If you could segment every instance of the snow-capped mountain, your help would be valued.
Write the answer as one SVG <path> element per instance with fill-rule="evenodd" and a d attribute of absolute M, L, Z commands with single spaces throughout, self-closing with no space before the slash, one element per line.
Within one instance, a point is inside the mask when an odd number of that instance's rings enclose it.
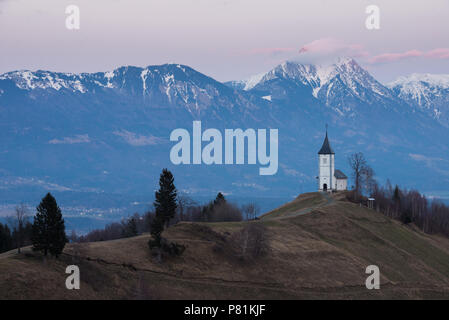
<path fill-rule="evenodd" d="M 51 88 L 58 91 L 62 89 L 65 89 L 73 91 L 77 91 L 84 93 L 86 90 L 81 83 L 83 76 L 69 73 L 54 73 L 40 70 L 33 72 L 26 70 L 22 71 L 15 71 L 0 75 L 0 80 L 8 80 L 13 81 L 18 88 L 26 90 L 32 90 L 37 88 L 44 89 Z"/>
<path fill-rule="evenodd" d="M 111 96 L 118 95 L 121 99 L 125 97 L 135 99 L 136 103 L 148 105 L 153 107 L 162 106 L 170 106 L 174 107 L 181 106 L 192 114 L 196 116 L 208 109 L 219 106 L 233 112 L 239 110 L 243 105 L 247 109 L 260 107 L 251 102 L 248 94 L 238 92 L 219 82 L 198 72 L 187 66 L 178 64 L 167 64 L 158 66 L 150 66 L 143 68 L 129 66 L 120 68 L 107 72 L 74 74 L 70 73 L 62 73 L 39 70 L 35 72 L 27 70 L 10 72 L 0 75 L 0 88 L 12 83 L 16 88 L 24 90 L 23 94 L 39 95 L 54 94 L 58 92 L 62 94 L 106 95 Z"/>
<path fill-rule="evenodd" d="M 328 65 L 313 65 L 287 61 L 277 66 L 267 73 L 254 76 L 243 82 L 229 82 L 228 85 L 252 92 L 259 92 L 261 96 L 268 97 L 272 100 L 297 100 L 298 96 L 305 95 L 311 95 L 321 103 L 333 109 L 341 115 L 356 112 L 359 104 L 380 104 L 387 105 L 393 103 L 395 108 L 400 104 L 393 93 L 375 79 L 354 60 L 350 58 L 340 58 L 335 63 Z"/>
<path fill-rule="evenodd" d="M 403 99 L 412 105 L 424 109 L 432 116 L 438 119 L 445 125 L 449 125 L 449 75 L 441 74 L 413 74 L 406 77 L 401 77 L 387 85 L 390 88 L 402 99 Z"/>
<path fill-rule="evenodd" d="M 412 108 L 390 89 L 382 85 L 352 59 L 341 59 L 332 65 L 318 66 L 287 62 L 248 80 L 223 84 L 187 66 L 170 64 L 142 68 L 129 66 L 105 72 L 74 74 L 45 71 L 15 71 L 0 75 L 0 201 L 36 201 L 48 190 L 60 193 L 77 205 L 85 199 L 98 203 L 107 199 L 115 205 L 139 195 L 139 199 L 151 199 L 157 184 L 157 179 L 162 168 L 169 167 L 176 177 L 176 184 L 182 193 L 212 197 L 219 191 L 238 196 L 281 197 L 289 198 L 303 191 L 316 190 L 316 153 L 322 143 L 325 125 L 329 123 L 329 133 L 339 169 L 347 172 L 346 155 L 362 150 L 376 171 L 380 181 L 387 179 L 425 191 L 433 187 L 436 180 L 449 182 L 449 172 L 445 159 L 449 158 L 448 130 L 418 108 Z M 279 128 L 279 172 L 273 176 L 259 176 L 257 165 L 227 165 L 205 166 L 173 165 L 170 161 L 170 133 L 177 128 L 192 129 L 192 120 L 201 120 L 203 128 L 231 129 L 242 128 Z"/>

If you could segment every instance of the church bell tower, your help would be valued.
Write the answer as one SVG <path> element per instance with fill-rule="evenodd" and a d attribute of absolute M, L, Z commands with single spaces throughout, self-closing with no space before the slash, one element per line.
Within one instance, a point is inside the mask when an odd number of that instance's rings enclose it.
<path fill-rule="evenodd" d="M 319 174 L 318 181 L 319 185 L 318 187 L 319 191 L 331 191 L 335 188 L 335 184 L 334 177 L 335 167 L 334 162 L 335 154 L 333 150 L 330 145 L 328 137 L 327 128 L 326 124 L 326 133 L 324 141 L 322 146 L 318 153 L 319 167 Z"/>

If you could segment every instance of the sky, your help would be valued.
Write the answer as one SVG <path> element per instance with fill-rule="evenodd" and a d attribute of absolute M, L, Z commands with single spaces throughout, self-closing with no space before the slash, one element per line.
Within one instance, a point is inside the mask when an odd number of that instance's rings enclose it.
<path fill-rule="evenodd" d="M 179 63 L 187 65 L 220 81 L 245 79 L 252 75 L 267 71 L 283 61 L 292 60 L 302 62 L 325 63 L 339 56 L 352 56 L 381 82 L 390 82 L 399 76 L 414 73 L 449 73 L 449 0 L 369 0 L 137 0 L 0 0 L 0 73 L 21 69 L 69 72 L 87 72 L 108 71 L 123 65 L 143 66 L 170 63 Z M 80 11 L 80 30 L 70 30 L 66 28 L 66 9 L 67 5 L 77 5 Z M 366 7 L 375 4 L 379 9 L 379 29 L 370 30 L 364 25 L 367 18 Z"/>

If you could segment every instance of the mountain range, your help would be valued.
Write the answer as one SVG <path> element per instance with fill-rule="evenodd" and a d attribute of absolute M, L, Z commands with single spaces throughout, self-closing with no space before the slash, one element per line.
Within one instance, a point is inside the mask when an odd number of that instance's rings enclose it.
<path fill-rule="evenodd" d="M 221 83 L 185 65 L 168 64 L 143 68 L 127 66 L 108 72 L 74 74 L 45 71 L 15 71 L 0 75 L 0 200 L 4 206 L 23 201 L 34 205 L 47 190 L 56 193 L 66 206 L 79 213 L 100 212 L 105 215 L 113 214 L 113 208 L 126 207 L 128 214 L 134 204 L 147 205 L 151 202 L 161 169 L 167 167 L 173 171 L 178 190 L 194 198 L 211 197 L 219 191 L 231 197 L 283 198 L 268 209 L 302 192 L 316 190 L 317 154 L 325 135 L 325 124 L 329 125 L 329 137 L 336 156 L 336 166 L 350 176 L 346 157 L 353 152 L 363 151 L 381 183 L 387 180 L 440 197 L 449 197 L 449 143 L 449 75 L 411 75 L 385 85 L 379 82 L 353 59 L 341 58 L 333 64 L 324 66 L 285 62 L 269 71 L 246 80 Z M 173 129 L 184 128 L 191 132 L 193 120 L 201 120 L 204 128 L 279 129 L 279 172 L 273 176 L 258 176 L 258 165 L 213 166 L 172 165 L 168 156 L 173 143 L 168 140 Z"/>
<path fill-rule="evenodd" d="M 441 124 L 447 127 L 449 123 L 449 75 L 419 74 L 413 74 L 408 77 L 401 77 L 395 81 L 386 85 L 397 95 L 397 96 L 411 105 L 425 110 L 429 115 L 439 120 Z"/>

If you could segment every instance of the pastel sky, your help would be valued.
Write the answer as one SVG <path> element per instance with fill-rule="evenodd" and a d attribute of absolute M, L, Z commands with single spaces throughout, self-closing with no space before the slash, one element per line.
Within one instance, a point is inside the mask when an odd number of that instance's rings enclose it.
<path fill-rule="evenodd" d="M 186 64 L 221 81 L 247 78 L 252 75 L 267 71 L 277 64 L 287 59 L 308 62 L 322 62 L 336 56 L 352 56 L 384 83 L 393 80 L 398 76 L 414 73 L 449 73 L 449 0 L 370 0 L 133 0 L 0 0 L 0 73 L 20 69 L 80 72 L 108 71 L 122 65 L 144 66 L 172 62 Z M 72 31 L 65 28 L 65 7 L 72 4 L 78 5 L 81 13 L 80 30 Z M 365 28 L 366 6 L 376 4 L 380 9 L 380 30 L 369 30 Z"/>

